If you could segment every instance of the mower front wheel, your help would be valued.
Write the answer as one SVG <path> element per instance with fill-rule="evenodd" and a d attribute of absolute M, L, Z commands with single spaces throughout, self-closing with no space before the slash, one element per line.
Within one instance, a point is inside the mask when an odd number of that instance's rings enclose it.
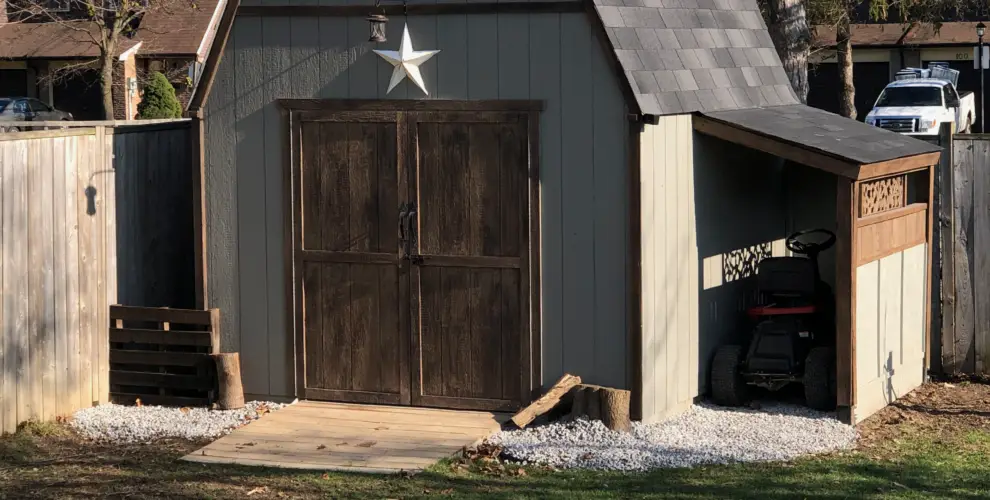
<path fill-rule="evenodd" d="M 714 357 L 711 370 L 712 399 L 715 403 L 722 406 L 743 406 L 748 399 L 748 386 L 742 376 L 741 371 L 744 355 L 743 347 L 736 345 L 723 345 L 718 348 Z"/>
<path fill-rule="evenodd" d="M 836 405 L 836 374 L 834 349 L 827 347 L 815 347 L 809 353 L 806 359 L 803 379 L 805 396 L 807 405 L 815 410 L 828 411 L 833 410 Z"/>

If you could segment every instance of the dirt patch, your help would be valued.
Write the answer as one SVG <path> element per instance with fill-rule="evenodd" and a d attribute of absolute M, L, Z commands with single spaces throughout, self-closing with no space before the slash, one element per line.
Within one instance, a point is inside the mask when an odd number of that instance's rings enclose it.
<path fill-rule="evenodd" d="M 867 419 L 858 426 L 860 432 L 859 449 L 875 455 L 881 455 L 899 441 L 923 433 L 929 436 L 941 436 L 958 435 L 968 430 L 990 430 L 990 384 L 965 380 L 958 380 L 950 382 L 933 382 L 924 385 Z"/>

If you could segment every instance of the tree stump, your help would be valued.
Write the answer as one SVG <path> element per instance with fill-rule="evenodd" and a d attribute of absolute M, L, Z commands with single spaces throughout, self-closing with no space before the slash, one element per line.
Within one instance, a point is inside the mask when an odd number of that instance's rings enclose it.
<path fill-rule="evenodd" d="M 585 414 L 589 420 L 601 420 L 601 402 L 600 395 L 602 388 L 599 386 L 588 385 L 582 390 L 585 394 Z"/>
<path fill-rule="evenodd" d="M 630 399 L 631 395 L 630 391 L 617 389 L 603 388 L 600 392 L 602 421 L 608 428 L 615 431 L 628 432 L 631 430 L 631 423 L 629 414 L 630 410 Z"/>
<path fill-rule="evenodd" d="M 630 391 L 592 385 L 578 385 L 574 390 L 573 402 L 570 417 L 575 419 L 585 417 L 591 420 L 601 420 L 609 429 L 627 433 L 631 429 L 630 412 L 630 403 L 631 395 Z"/>
<path fill-rule="evenodd" d="M 223 410 L 239 409 L 245 407 L 243 388 L 241 379 L 238 353 L 221 353 L 212 355 L 216 364 L 219 388 L 219 397 L 217 403 L 218 409 Z"/>

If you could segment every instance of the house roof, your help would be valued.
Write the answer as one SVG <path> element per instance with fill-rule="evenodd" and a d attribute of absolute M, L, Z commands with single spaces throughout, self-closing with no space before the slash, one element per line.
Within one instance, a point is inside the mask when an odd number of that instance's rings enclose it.
<path fill-rule="evenodd" d="M 142 20 L 138 32 L 134 37 L 125 39 L 118 50 L 120 54 L 142 42 L 140 54 L 144 56 L 171 56 L 204 57 L 215 30 L 214 18 L 219 18 L 221 0 L 204 0 L 196 2 L 185 0 L 169 4 L 167 8 L 148 12 Z M 100 53 L 90 34 L 98 35 L 95 24 L 85 21 L 51 23 L 11 23 L 0 25 L 0 58 L 17 59 L 35 58 L 60 59 L 96 58 Z"/>
<path fill-rule="evenodd" d="M 93 24 L 85 21 L 59 23 L 12 23 L 0 25 L 0 58 L 11 59 L 38 58 L 50 59 L 61 58 L 70 59 L 99 57 L 98 47 L 93 41 L 99 34 Z M 135 39 L 126 39 L 118 49 L 118 56 L 138 43 Z"/>
<path fill-rule="evenodd" d="M 787 147 L 808 153 L 792 152 L 782 155 L 783 149 L 768 152 L 838 174 L 856 178 L 860 177 L 860 167 L 878 164 L 909 157 L 918 157 L 919 165 L 927 166 L 936 162 L 940 147 L 915 138 L 881 129 L 819 109 L 800 104 L 793 105 L 708 112 L 702 114 L 708 121 L 708 125 L 717 129 L 721 125 L 749 134 L 750 144 L 759 144 L 759 138 L 767 138 L 780 143 L 779 148 Z M 699 128 L 704 133 L 706 125 L 704 118 Z M 725 138 L 724 132 L 712 134 Z"/>
<path fill-rule="evenodd" d="M 975 30 L 976 22 L 947 22 L 941 24 L 938 29 L 929 24 L 912 25 L 899 23 L 879 24 L 856 24 L 851 26 L 851 37 L 853 46 L 863 47 L 924 46 L 965 46 L 977 44 L 978 40 Z M 832 48 L 835 44 L 836 32 L 834 26 L 815 26 L 813 45 Z"/>
<path fill-rule="evenodd" d="M 624 75 L 642 114 L 660 115 L 784 105 L 798 103 L 775 49 L 755 0 L 594 0 L 595 11 L 601 20 Z"/>

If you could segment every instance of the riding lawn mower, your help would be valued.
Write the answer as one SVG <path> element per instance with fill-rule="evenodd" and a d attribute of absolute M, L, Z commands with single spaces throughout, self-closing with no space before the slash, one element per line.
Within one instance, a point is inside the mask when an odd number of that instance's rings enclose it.
<path fill-rule="evenodd" d="M 777 391 L 792 383 L 803 383 L 806 405 L 819 410 L 832 410 L 836 403 L 834 297 L 831 289 L 821 278 L 818 267 L 818 255 L 835 244 L 836 235 L 825 229 L 812 229 L 791 234 L 786 240 L 786 246 L 795 256 L 765 258 L 757 266 L 757 281 L 763 304 L 746 310 L 753 330 L 748 343 L 719 346 L 715 354 L 711 368 L 712 398 L 717 405 L 740 406 L 748 402 L 751 385 Z"/>

